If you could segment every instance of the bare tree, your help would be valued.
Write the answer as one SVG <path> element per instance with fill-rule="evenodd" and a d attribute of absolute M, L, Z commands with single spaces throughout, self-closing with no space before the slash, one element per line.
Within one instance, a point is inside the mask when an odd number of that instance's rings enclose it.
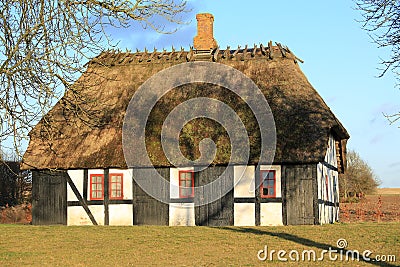
<path fill-rule="evenodd" d="M 167 23 L 182 23 L 182 13 L 188 11 L 186 2 L 181 0 L 83 0 L 1 0 L 0 5 L 0 143 L 8 138 L 12 137 L 17 154 L 20 155 L 18 148 L 21 140 L 26 137 L 28 131 L 55 103 L 67 90 L 72 91 L 73 99 L 82 102 L 79 92 L 70 86 L 84 70 L 84 64 L 90 58 L 111 46 L 115 46 L 108 33 L 111 28 L 125 28 L 131 26 L 134 21 L 144 27 L 149 27 L 159 32 L 169 32 L 163 25 Z M 84 112 L 76 103 L 70 103 L 77 115 Z"/>
<path fill-rule="evenodd" d="M 358 10 L 360 10 L 363 17 L 362 24 L 364 29 L 368 32 L 370 36 L 379 48 L 389 48 L 391 52 L 390 58 L 382 60 L 382 67 L 380 77 L 384 76 L 387 71 L 390 70 L 396 75 L 400 84 L 400 0 L 355 0 Z M 392 124 L 400 120 L 400 112 L 390 115 L 385 115 L 390 122 Z"/>
<path fill-rule="evenodd" d="M 365 194 L 372 193 L 376 189 L 380 182 L 369 165 L 365 161 L 361 159 L 360 155 L 356 151 L 350 150 L 347 154 L 347 169 L 345 173 L 339 176 L 340 181 L 340 188 L 341 194 L 345 199 L 350 196 L 354 196 L 358 194 Z"/>

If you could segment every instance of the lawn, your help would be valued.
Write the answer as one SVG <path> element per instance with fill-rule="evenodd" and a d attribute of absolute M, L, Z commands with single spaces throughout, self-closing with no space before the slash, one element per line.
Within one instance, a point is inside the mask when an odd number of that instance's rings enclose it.
<path fill-rule="evenodd" d="M 168 227 L 146 226 L 115 227 L 107 226 L 56 226 L 0 225 L 0 266 L 187 266 L 341 266 L 345 265 L 354 266 L 400 266 L 400 222 L 386 222 L 384 223 L 366 223 L 338 224 L 318 226 L 247 227 L 223 227 L 219 228 L 201 227 Z M 301 253 L 305 250 L 314 250 L 318 258 L 323 250 L 335 249 L 339 238 L 345 238 L 348 244 L 343 256 L 347 250 L 357 250 L 361 253 L 366 250 L 373 251 L 369 258 L 376 261 L 366 262 L 361 260 L 346 262 L 344 256 L 342 261 L 331 261 L 328 253 L 324 254 L 324 262 L 307 261 L 300 264 L 290 259 L 288 253 L 292 250 L 297 250 L 301 260 Z M 287 258 L 287 262 L 279 261 L 277 255 L 273 253 L 273 260 L 260 261 L 257 257 L 258 251 L 263 249 L 268 245 L 268 252 L 282 250 L 288 252 L 281 258 Z M 385 265 L 381 262 L 377 262 L 377 255 L 395 255 L 396 261 Z M 340 259 L 340 254 L 332 254 Z M 297 256 L 292 253 L 292 259 Z"/>

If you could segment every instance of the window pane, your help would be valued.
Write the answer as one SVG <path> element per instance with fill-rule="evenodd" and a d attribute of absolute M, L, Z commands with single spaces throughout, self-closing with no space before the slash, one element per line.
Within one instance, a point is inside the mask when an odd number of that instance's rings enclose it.
<path fill-rule="evenodd" d="M 186 180 L 191 179 L 191 173 L 189 172 L 182 172 L 182 176 L 181 176 L 183 180 Z"/>
<path fill-rule="evenodd" d="M 269 179 L 274 179 L 274 172 L 270 171 L 272 172 L 267 173 L 270 175 L 268 175 Z"/>
<path fill-rule="evenodd" d="M 193 172 L 187 171 L 182 171 L 180 172 L 179 173 L 179 178 L 180 192 L 180 196 L 183 197 L 188 197 L 192 196 L 193 192 L 192 193 L 193 183 Z"/>
<path fill-rule="evenodd" d="M 263 195 L 266 196 L 268 195 L 268 188 L 263 188 Z"/>
<path fill-rule="evenodd" d="M 271 187 L 275 186 L 274 185 L 274 180 L 268 180 L 268 185 Z"/>
<path fill-rule="evenodd" d="M 190 196 L 192 191 L 191 192 L 191 188 L 183 188 L 182 191 L 182 195 L 185 196 Z"/>
<path fill-rule="evenodd" d="M 263 183 L 263 187 L 268 187 L 269 181 L 270 180 L 264 180 Z"/>
<path fill-rule="evenodd" d="M 269 195 L 273 196 L 274 194 L 274 189 L 273 188 L 269 188 Z"/>
<path fill-rule="evenodd" d="M 117 177 L 113 175 L 112 177 L 111 175 L 111 182 L 114 183 L 117 181 Z"/>

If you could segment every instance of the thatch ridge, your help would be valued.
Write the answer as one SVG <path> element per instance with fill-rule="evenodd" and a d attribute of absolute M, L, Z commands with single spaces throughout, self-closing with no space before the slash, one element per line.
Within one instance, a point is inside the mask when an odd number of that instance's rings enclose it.
<path fill-rule="evenodd" d="M 222 50 L 216 49 L 208 51 L 185 50 L 157 51 L 130 52 L 108 51 L 102 53 L 87 64 L 87 71 L 76 81 L 74 91 L 68 91 L 65 95 L 31 132 L 29 145 L 23 159 L 23 168 L 28 169 L 35 168 L 39 169 L 118 168 L 126 168 L 122 147 L 122 123 L 128 103 L 139 86 L 154 74 L 168 67 L 185 62 L 199 60 L 215 61 L 238 69 L 253 80 L 264 94 L 274 115 L 277 134 L 277 148 L 274 163 L 315 163 L 323 161 L 327 148 L 329 135 L 334 134 L 339 142 L 344 144 L 349 137 L 348 133 L 304 75 L 297 64 L 301 61 L 288 48 L 278 44 L 273 47 L 271 42 L 266 46 L 258 46 Z M 148 148 L 153 157 L 153 164 L 157 166 L 170 166 L 162 155 L 155 134 L 146 137 L 148 141 L 153 142 Z M 83 96 L 81 105 L 90 109 L 92 114 L 80 113 L 72 100 L 76 100 L 76 92 Z M 226 164 L 226 155 L 218 155 L 214 165 Z M 253 131 L 253 151 L 257 153 L 257 134 Z M 197 137 L 193 136 L 193 143 L 187 144 L 187 150 L 195 149 Z M 345 150 L 338 160 L 344 162 Z M 233 103 L 233 106 L 240 109 L 244 105 Z M 257 156 L 250 159 L 252 164 L 257 162 Z M 155 117 L 155 123 L 162 121 L 162 117 Z M 193 85 L 189 91 L 204 85 Z"/>
<path fill-rule="evenodd" d="M 185 51 L 182 47 L 178 51 L 172 46 L 171 51 L 166 51 L 164 48 L 162 51 L 158 51 L 155 47 L 153 51 L 148 51 L 146 47 L 144 51 L 137 50 L 135 53 L 128 51 L 124 52 L 117 50 L 111 50 L 105 51 L 87 63 L 88 65 L 95 64 L 106 66 L 125 65 L 135 63 L 164 63 L 169 61 L 173 62 L 174 61 L 184 60 L 188 62 L 199 60 L 207 60 L 215 62 L 220 62 L 226 60 L 232 60 L 243 61 L 252 58 L 257 58 L 262 57 L 272 60 L 276 57 L 291 58 L 295 63 L 299 62 L 303 63 L 303 61 L 293 54 L 291 50 L 286 46 L 276 43 L 276 46 L 273 46 L 271 41 L 266 47 L 261 43 L 259 46 L 255 44 L 250 49 L 247 44 L 243 49 L 240 45 L 235 49 L 230 49 L 230 45 L 225 49 L 216 48 L 209 50 L 203 50 L 199 51 L 195 50 L 191 46 L 189 51 Z"/>

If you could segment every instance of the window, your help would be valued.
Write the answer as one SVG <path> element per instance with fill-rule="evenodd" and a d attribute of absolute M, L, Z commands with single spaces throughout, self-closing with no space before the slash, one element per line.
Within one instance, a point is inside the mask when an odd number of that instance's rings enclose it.
<path fill-rule="evenodd" d="M 179 171 L 179 197 L 182 198 L 187 198 L 194 197 L 194 172 L 192 171 Z"/>
<path fill-rule="evenodd" d="M 123 199 L 123 174 L 110 174 L 109 177 L 109 193 L 110 199 Z"/>
<path fill-rule="evenodd" d="M 261 176 L 260 193 L 262 198 L 274 198 L 276 195 L 276 174 L 275 170 L 261 170 L 260 175 Z"/>
<path fill-rule="evenodd" d="M 90 177 L 90 200 L 103 200 L 104 198 L 104 174 L 91 174 Z M 123 174 L 114 173 L 110 173 L 109 176 L 109 199 L 123 199 Z"/>
<path fill-rule="evenodd" d="M 102 174 L 91 174 L 90 177 L 90 200 L 102 200 L 104 197 L 104 175 Z"/>

